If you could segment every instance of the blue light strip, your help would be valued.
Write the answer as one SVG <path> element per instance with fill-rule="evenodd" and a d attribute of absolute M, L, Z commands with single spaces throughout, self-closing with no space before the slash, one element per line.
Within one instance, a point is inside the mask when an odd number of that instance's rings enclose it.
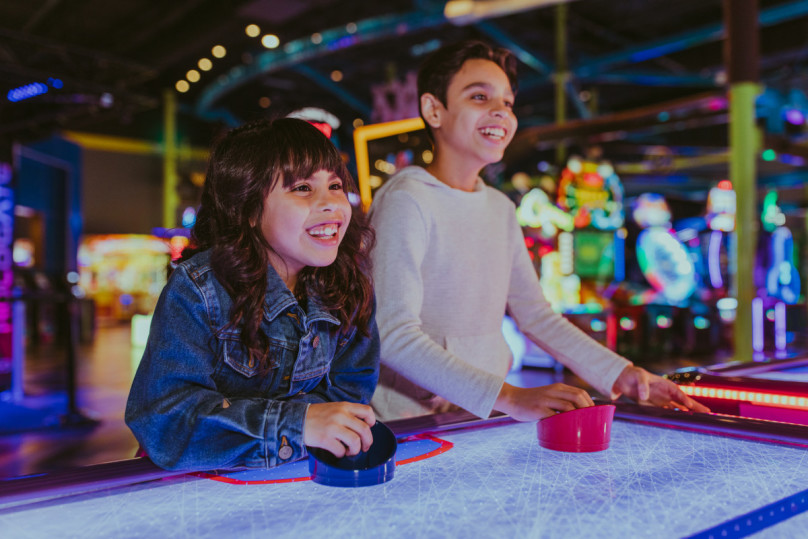
<path fill-rule="evenodd" d="M 492 22 L 488 21 L 482 21 L 475 24 L 475 27 L 483 32 L 502 46 L 512 51 L 519 60 L 539 73 L 549 75 L 554 71 L 555 67 L 548 62 L 544 60 L 537 54 L 520 45 L 514 39 Z"/>
<path fill-rule="evenodd" d="M 802 513 L 808 511 L 808 490 L 803 491 L 742 515 L 718 525 L 693 535 L 688 539 L 733 538 L 745 537 L 781 522 L 787 519 Z"/>
<path fill-rule="evenodd" d="M 574 70 L 575 75 L 579 77 L 589 75 L 621 63 L 631 62 L 635 63 L 645 61 L 696 46 L 705 43 L 718 40 L 724 37 L 724 23 L 718 23 L 665 39 L 642 44 L 596 58 Z M 801 0 L 761 11 L 759 18 L 760 27 L 770 26 L 808 14 L 808 2 Z"/>

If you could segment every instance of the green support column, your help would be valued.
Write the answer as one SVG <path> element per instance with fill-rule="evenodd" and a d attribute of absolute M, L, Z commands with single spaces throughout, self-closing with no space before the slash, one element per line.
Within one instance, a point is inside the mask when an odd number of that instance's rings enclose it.
<path fill-rule="evenodd" d="M 174 228 L 178 226 L 176 215 L 179 199 L 177 188 L 178 181 L 177 174 L 176 112 L 176 101 L 174 91 L 166 89 L 163 93 L 163 119 L 164 125 L 163 130 L 164 134 L 163 149 L 163 227 L 168 228 Z"/>
<path fill-rule="evenodd" d="M 727 70 L 728 93 L 730 102 L 729 137 L 730 155 L 729 175 L 735 190 L 737 203 L 736 215 L 737 263 L 734 286 L 738 302 L 733 333 L 735 361 L 752 361 L 754 357 L 752 338 L 752 301 L 755 297 L 754 274 L 755 254 L 759 217 L 757 209 L 757 159 L 760 149 L 755 117 L 755 102 L 759 92 L 759 55 L 758 0 L 723 0 L 723 8 L 726 31 L 724 47 L 724 60 Z"/>
<path fill-rule="evenodd" d="M 751 309 L 752 301 L 755 296 L 754 272 L 759 218 L 757 208 L 757 179 L 756 162 L 760 149 L 758 145 L 759 138 L 755 121 L 755 101 L 760 92 L 759 84 L 752 82 L 734 83 L 729 89 L 730 105 L 730 129 L 729 133 L 730 151 L 730 177 L 737 196 L 736 219 L 737 249 L 737 268 L 735 277 L 738 303 L 734 331 L 734 359 L 740 361 L 753 361 L 752 334 L 752 316 Z"/>
<path fill-rule="evenodd" d="M 569 76 L 567 61 L 567 5 L 563 3 L 556 6 L 556 26 L 555 30 L 556 46 L 556 71 L 554 75 L 555 91 L 555 116 L 556 124 L 562 124 L 566 122 L 566 90 L 565 86 Z M 560 166 L 563 165 L 566 159 L 566 147 L 563 141 L 559 141 L 556 150 L 556 164 Z"/>

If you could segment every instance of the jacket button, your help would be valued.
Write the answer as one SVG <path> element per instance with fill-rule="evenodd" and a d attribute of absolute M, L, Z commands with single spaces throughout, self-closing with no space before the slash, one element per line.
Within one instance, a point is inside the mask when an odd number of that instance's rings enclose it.
<path fill-rule="evenodd" d="M 319 336 L 320 335 L 316 335 L 313 340 L 312 345 L 315 350 L 318 346 L 320 341 Z"/>

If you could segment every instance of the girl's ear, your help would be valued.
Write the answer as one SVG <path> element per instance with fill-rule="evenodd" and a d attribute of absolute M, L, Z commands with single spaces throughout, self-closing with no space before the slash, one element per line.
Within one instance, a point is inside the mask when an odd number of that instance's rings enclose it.
<path fill-rule="evenodd" d="M 446 109 L 437 97 L 430 93 L 423 93 L 420 98 L 421 112 L 425 121 L 428 123 L 431 128 L 439 128 L 442 122 L 442 112 Z"/>

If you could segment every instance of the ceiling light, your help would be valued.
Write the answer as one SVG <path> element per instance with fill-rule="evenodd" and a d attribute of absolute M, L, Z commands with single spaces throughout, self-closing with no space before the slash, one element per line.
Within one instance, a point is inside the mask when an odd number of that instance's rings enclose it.
<path fill-rule="evenodd" d="M 214 57 L 218 58 L 222 58 L 226 55 L 227 51 L 226 51 L 225 47 L 224 47 L 220 45 L 217 45 L 212 48 L 212 53 Z"/>
<path fill-rule="evenodd" d="M 212 67 L 212 62 L 207 58 L 201 58 L 198 62 L 198 67 L 203 71 L 208 71 L 213 68 Z"/>
<path fill-rule="evenodd" d="M 568 2 L 572 0 L 451 0 L 444 6 L 444 16 L 454 25 L 467 25 L 484 19 L 503 16 L 538 8 Z"/>
<path fill-rule="evenodd" d="M 280 42 L 278 37 L 273 34 L 267 34 L 262 37 L 261 42 L 264 47 L 269 49 L 273 49 L 278 47 Z"/>
<path fill-rule="evenodd" d="M 249 24 L 245 29 L 245 33 L 250 37 L 256 37 L 261 34 L 261 30 L 259 26 L 255 24 Z"/>
<path fill-rule="evenodd" d="M 185 80 L 181 80 L 176 83 L 175 87 L 178 92 L 183 93 L 187 92 L 190 88 L 190 84 L 186 81 Z"/>
<path fill-rule="evenodd" d="M 199 81 L 201 77 L 199 72 L 195 69 L 191 69 L 186 73 L 186 77 L 188 81 L 193 83 Z"/>

